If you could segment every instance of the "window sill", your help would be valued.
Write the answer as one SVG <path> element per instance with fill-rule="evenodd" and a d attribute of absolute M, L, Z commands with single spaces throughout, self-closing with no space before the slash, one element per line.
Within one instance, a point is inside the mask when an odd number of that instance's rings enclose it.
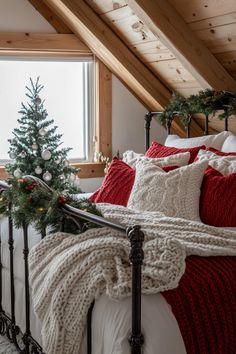
<path fill-rule="evenodd" d="M 95 163 L 89 162 L 91 163 L 73 163 L 72 165 L 76 167 L 81 169 L 81 170 L 78 175 L 79 178 L 89 178 L 104 177 L 105 174 L 104 173 L 105 163 Z M 4 166 L 0 166 L 0 179 L 6 179 L 7 177 Z"/>

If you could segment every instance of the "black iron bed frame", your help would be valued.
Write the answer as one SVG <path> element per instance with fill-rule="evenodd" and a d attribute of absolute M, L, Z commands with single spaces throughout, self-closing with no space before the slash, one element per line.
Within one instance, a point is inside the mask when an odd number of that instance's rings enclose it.
<path fill-rule="evenodd" d="M 141 269 L 144 256 L 142 247 L 144 239 L 143 233 L 138 225 L 126 228 L 118 224 L 109 221 L 101 217 L 76 209 L 65 203 L 63 207 L 64 220 L 68 218 L 75 222 L 83 233 L 86 229 L 86 224 L 81 224 L 81 219 L 94 223 L 101 226 L 106 226 L 125 233 L 130 241 L 130 261 L 132 268 L 132 316 L 131 331 L 128 339 L 130 344 L 131 354 L 141 354 L 142 346 L 144 342 L 144 338 L 141 331 Z M 14 273 L 14 247 L 13 224 L 11 217 L 8 217 L 8 224 L 9 231 L 8 238 L 10 257 L 10 291 L 11 312 L 9 316 L 2 307 L 2 270 L 1 251 L 0 254 L 0 334 L 7 336 L 9 340 L 13 343 L 19 352 L 23 354 L 43 354 L 43 349 L 31 335 L 30 322 L 30 290 L 28 277 L 29 277 L 28 257 L 29 253 L 28 240 L 28 225 L 24 223 L 23 227 L 24 249 L 23 247 L 24 266 L 25 288 L 25 320 L 26 328 L 24 333 L 20 335 L 21 331 L 16 322 L 15 315 L 15 296 Z M 93 303 L 88 311 L 87 320 L 87 354 L 92 354 L 92 328 L 91 324 L 92 318 Z M 148 149 L 150 144 L 150 127 L 152 118 L 162 112 L 148 112 L 145 116 L 145 137 L 146 149 Z M 179 114 L 176 111 L 168 120 L 166 126 L 169 135 L 173 119 Z M 190 116 L 186 126 L 186 136 L 190 138 L 190 132 L 191 118 Z M 205 118 L 205 127 L 204 134 L 207 135 L 209 131 L 208 126 L 209 119 L 207 115 Z M 4 190 L 10 187 L 4 182 L 0 181 L 0 193 Z M 225 122 L 225 130 L 228 130 L 228 120 L 226 117 Z M 42 184 L 45 183 L 35 177 L 30 177 Z M 63 219 L 60 227 L 63 232 Z M 1 233 L 0 235 L 0 251 L 1 249 Z M 46 235 L 43 232 L 42 238 Z"/>

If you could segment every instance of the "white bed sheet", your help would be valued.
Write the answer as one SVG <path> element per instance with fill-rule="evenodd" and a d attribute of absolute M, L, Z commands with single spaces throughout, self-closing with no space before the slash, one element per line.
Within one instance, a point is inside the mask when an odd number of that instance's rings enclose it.
<path fill-rule="evenodd" d="M 129 344 L 127 340 L 130 331 L 131 317 L 131 299 L 127 298 L 120 301 L 116 301 L 109 298 L 104 293 L 100 298 L 96 300 L 93 312 L 92 331 L 93 331 L 92 344 L 95 349 L 94 354 L 130 354 Z M 144 349 L 143 354 L 185 354 L 186 352 L 183 340 L 176 320 L 169 306 L 161 294 L 142 295 L 142 322 L 143 332 L 145 339 Z M 24 272 L 23 251 L 23 236 L 21 230 L 14 230 L 14 262 L 15 284 L 15 308 L 16 322 L 24 332 L 25 326 Z M 11 310 L 9 289 L 10 279 L 9 262 L 8 229 L 8 223 L 6 218 L 3 218 L 0 223 L 1 239 L 1 252 L 3 268 L 2 278 L 3 286 L 3 297 L 2 302 L 3 308 L 9 315 Z M 41 344 L 41 324 L 34 312 L 31 304 L 30 318 L 31 320 L 31 331 L 34 338 Z M 29 230 L 29 249 L 39 242 L 41 238 L 32 227 Z M 78 354 L 86 354 L 86 331 L 80 351 L 78 347 Z"/>

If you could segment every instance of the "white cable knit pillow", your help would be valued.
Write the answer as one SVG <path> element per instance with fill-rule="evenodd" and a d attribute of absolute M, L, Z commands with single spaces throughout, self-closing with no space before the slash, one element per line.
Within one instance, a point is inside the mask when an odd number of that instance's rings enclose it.
<path fill-rule="evenodd" d="M 202 161 L 194 163 L 166 173 L 159 167 L 145 161 L 139 161 L 136 166 L 136 173 L 134 185 L 128 202 L 128 207 L 134 209 L 145 211 L 160 211 L 168 216 L 185 218 L 191 220 L 200 221 L 199 212 L 199 202 L 201 182 L 203 178 L 204 172 L 208 165 L 208 161 Z"/>
<path fill-rule="evenodd" d="M 159 158 L 150 158 L 142 154 L 138 153 L 135 152 L 131 150 L 127 150 L 127 151 L 123 153 L 123 161 L 133 168 L 136 168 L 136 164 L 141 160 L 141 161 L 145 161 L 153 163 L 157 166 L 184 166 L 188 164 L 190 157 L 190 153 L 186 152 Z"/>
<path fill-rule="evenodd" d="M 219 171 L 222 175 L 228 175 L 232 173 L 236 173 L 236 156 L 220 156 L 216 154 L 213 152 L 204 150 L 200 150 L 197 156 L 199 162 L 200 161 L 204 161 L 204 160 L 208 161 L 209 166 L 213 167 L 214 169 Z"/>

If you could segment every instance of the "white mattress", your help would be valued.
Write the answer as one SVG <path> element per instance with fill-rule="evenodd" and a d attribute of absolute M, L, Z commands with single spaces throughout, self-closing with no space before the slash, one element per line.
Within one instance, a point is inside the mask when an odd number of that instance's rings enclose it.
<path fill-rule="evenodd" d="M 130 354 L 130 349 L 127 339 L 130 331 L 131 319 L 131 299 L 127 298 L 120 301 L 116 301 L 109 298 L 104 293 L 95 303 L 93 314 L 92 328 L 93 334 L 92 340 L 93 348 L 97 348 L 94 354 Z M 185 347 L 180 333 L 178 325 L 170 307 L 160 293 L 154 295 L 142 295 L 142 326 L 145 339 L 144 349 L 143 354 L 182 354 L 186 353 Z M 15 296 L 16 322 L 24 332 L 25 314 L 24 283 L 23 242 L 22 230 L 14 230 L 14 260 L 15 282 Z M 1 232 L 1 250 L 3 269 L 3 309 L 10 315 L 10 291 L 9 286 L 10 282 L 7 219 L 5 218 L 1 220 L 0 228 Z M 30 314 L 31 322 L 31 331 L 34 338 L 41 344 L 41 324 L 34 312 L 31 303 L 31 310 Z M 30 227 L 29 232 L 29 249 L 40 241 L 40 235 L 36 233 L 34 229 Z M 86 332 L 84 338 L 79 354 L 86 354 Z"/>

